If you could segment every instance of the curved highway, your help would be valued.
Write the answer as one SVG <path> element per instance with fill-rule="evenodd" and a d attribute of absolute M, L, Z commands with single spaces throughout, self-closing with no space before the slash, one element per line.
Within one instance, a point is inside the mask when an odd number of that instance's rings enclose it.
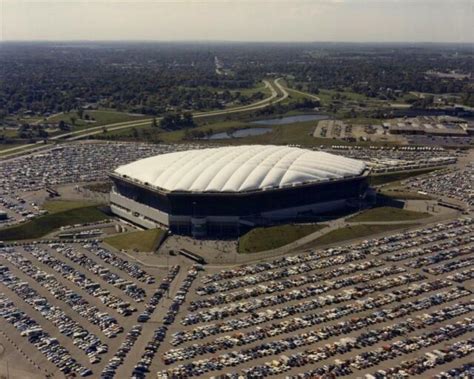
<path fill-rule="evenodd" d="M 244 112 L 260 109 L 284 100 L 288 97 L 288 93 L 280 83 L 281 77 L 273 81 L 273 85 L 268 81 L 264 79 L 265 87 L 271 89 L 271 96 L 252 104 L 228 109 L 205 112 L 192 113 L 194 118 L 202 118 L 221 115 Z M 114 131 L 126 129 L 133 127 L 148 126 L 152 120 L 152 118 L 138 121 L 131 121 L 106 125 L 95 127 L 85 130 L 63 134 L 50 138 L 50 140 L 54 140 L 63 139 L 71 141 L 102 133 L 105 127 L 108 131 Z M 156 117 L 157 122 L 162 119 L 162 117 Z M 282 94 L 280 95 L 278 91 Z"/>

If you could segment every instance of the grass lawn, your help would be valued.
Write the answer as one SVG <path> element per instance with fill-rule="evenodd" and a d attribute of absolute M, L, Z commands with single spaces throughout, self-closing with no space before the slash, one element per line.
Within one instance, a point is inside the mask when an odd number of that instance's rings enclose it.
<path fill-rule="evenodd" d="M 412 221 L 432 216 L 428 213 L 411 211 L 392 207 L 380 207 L 367 210 L 346 220 L 352 222 L 368 222 L 391 221 Z"/>
<path fill-rule="evenodd" d="M 0 229 L 0 240 L 18 240 L 39 238 L 63 226 L 70 225 L 101 221 L 108 218 L 108 215 L 99 210 L 97 206 L 89 206 L 87 207 L 77 208 L 51 214 L 44 215 L 22 224 L 2 229 Z"/>
<path fill-rule="evenodd" d="M 93 206 L 97 206 L 98 204 L 97 202 L 85 201 L 79 201 L 57 200 L 47 200 L 42 206 L 43 209 L 47 210 L 50 214 L 67 211 L 72 209 L 88 207 Z"/>
<path fill-rule="evenodd" d="M 321 145 L 350 145 L 352 144 L 346 141 L 328 138 L 313 137 L 313 133 L 318 121 L 307 121 L 281 125 L 265 126 L 271 128 L 272 132 L 266 134 L 241 138 L 227 139 L 207 141 L 199 141 L 205 143 L 215 145 L 271 144 L 280 145 L 292 144 L 304 147 L 317 147 Z M 189 142 L 184 139 L 185 132 L 184 130 L 169 132 L 164 132 L 145 126 L 136 129 L 140 134 L 140 140 L 152 140 L 153 136 L 163 142 L 170 143 Z M 191 130 L 196 131 L 205 131 L 222 132 L 227 130 L 248 128 L 258 126 L 245 121 L 232 120 L 228 121 L 209 122 Z M 131 129 L 103 134 L 111 139 L 114 136 L 124 138 L 131 135 Z M 387 143 L 369 142 L 359 142 L 351 145 L 388 145 Z M 278 118 L 277 114 L 268 118 Z"/>
<path fill-rule="evenodd" d="M 320 89 L 319 93 L 317 96 L 321 98 L 322 102 L 325 103 L 332 101 L 333 101 L 332 96 L 337 95 L 337 94 L 345 98 L 345 99 L 341 101 L 349 101 L 347 100 L 358 101 L 363 101 L 374 100 L 370 98 L 369 98 L 364 95 L 349 91 L 342 91 L 340 92 L 335 90 L 325 89 Z"/>
<path fill-rule="evenodd" d="M 265 228 L 256 228 L 245 234 L 239 239 L 238 250 L 239 253 L 253 253 L 277 248 L 288 244 L 301 238 L 324 228 L 326 225 L 314 224 L 292 225 L 284 225 Z"/>
<path fill-rule="evenodd" d="M 128 114 L 128 113 L 114 111 L 112 110 L 91 110 L 89 111 L 84 111 L 84 118 L 87 113 L 90 117 L 95 119 L 95 122 L 87 122 L 83 119 L 79 118 L 76 112 L 72 112 L 56 115 L 48 119 L 49 122 L 58 122 L 62 120 L 71 125 L 71 117 L 76 117 L 75 126 L 72 128 L 78 129 L 86 127 L 91 127 L 104 125 L 122 122 L 130 121 L 134 121 L 149 118 L 151 117 L 149 116 Z"/>
<path fill-rule="evenodd" d="M 329 244 L 370 236 L 376 234 L 398 229 L 402 229 L 415 226 L 414 224 L 396 224 L 374 225 L 358 225 L 350 226 L 334 230 L 322 236 L 304 247 L 316 247 Z"/>
<path fill-rule="evenodd" d="M 407 190 L 395 188 L 393 189 L 387 188 L 383 188 L 377 193 L 379 193 L 384 196 L 396 199 L 405 200 L 428 200 L 432 199 L 432 197 L 428 195 L 421 194 L 416 192 L 412 192 Z"/>
<path fill-rule="evenodd" d="M 20 144 L 16 146 L 14 145 L 10 145 L 10 147 L 4 149 L 0 149 L 0 157 L 4 156 L 5 157 L 9 156 L 18 155 L 29 152 L 31 150 L 36 149 L 34 150 L 39 150 L 45 147 L 52 146 L 48 144 L 43 144 L 27 143 L 25 144 Z M 18 149 L 11 151 L 7 151 L 7 149 L 12 148 L 14 147 Z"/>
<path fill-rule="evenodd" d="M 393 173 L 390 173 L 378 175 L 374 175 L 369 177 L 371 186 L 380 185 L 392 182 L 396 182 L 407 179 L 411 177 L 422 175 L 440 169 L 438 168 L 432 168 L 428 169 L 413 171 Z"/>
<path fill-rule="evenodd" d="M 271 93 L 270 88 L 266 88 L 264 83 L 260 82 L 254 87 L 249 88 L 233 89 L 229 91 L 232 93 L 240 92 L 240 94 L 247 97 L 252 95 L 258 92 L 262 92 L 265 96 L 266 97 L 270 95 Z"/>
<path fill-rule="evenodd" d="M 15 148 L 23 145 L 21 144 L 0 144 L 0 151 L 9 149 L 14 148 Z"/>
<path fill-rule="evenodd" d="M 119 250 L 124 250 L 146 252 L 150 252 L 154 250 L 158 242 L 165 232 L 164 230 L 160 229 L 149 229 L 151 230 L 140 231 L 125 233 L 110 237 L 104 239 L 104 242 Z"/>

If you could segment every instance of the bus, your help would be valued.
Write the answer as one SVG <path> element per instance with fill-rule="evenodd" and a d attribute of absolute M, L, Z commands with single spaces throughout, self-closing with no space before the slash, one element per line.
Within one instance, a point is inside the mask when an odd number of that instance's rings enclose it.
<path fill-rule="evenodd" d="M 203 265 L 207 263 L 204 258 L 200 256 L 185 249 L 180 249 L 179 252 L 179 254 L 188 258 L 198 263 Z"/>

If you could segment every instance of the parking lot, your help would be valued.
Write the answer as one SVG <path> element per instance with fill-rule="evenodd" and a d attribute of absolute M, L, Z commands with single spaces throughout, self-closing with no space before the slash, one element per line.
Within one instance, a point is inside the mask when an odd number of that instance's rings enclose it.
<path fill-rule="evenodd" d="M 0 375 L 5 372 L 7 359 L 11 377 L 25 377 L 21 370 L 16 374 L 16 362 L 9 360 L 17 355 L 23 357 L 32 377 L 62 377 L 70 374 L 99 377 L 102 370 L 132 347 L 136 338 L 142 332 L 150 332 L 155 326 L 145 321 L 156 322 L 160 315 L 155 309 L 166 289 L 170 286 L 180 268 L 143 268 L 117 253 L 113 253 L 92 241 L 84 241 L 72 244 L 59 242 L 24 244 L 0 248 L 0 325 L 6 336 L 0 336 L 0 343 L 7 348 L 0 362 Z M 138 318 L 146 309 L 149 316 L 147 320 L 139 322 Z M 132 370 L 127 361 L 124 365 L 127 372 Z M 41 367 L 41 372 L 35 372 L 37 367 Z"/>
<path fill-rule="evenodd" d="M 474 321 L 474 299 L 471 292 L 474 279 L 472 268 L 474 253 L 474 222 L 466 218 L 366 241 L 348 246 L 308 252 L 259 263 L 201 274 L 193 285 L 177 318 L 179 322 L 169 328 L 166 339 L 158 351 L 162 361 L 154 363 L 160 378 L 185 377 L 193 376 L 237 378 L 241 376 L 250 378 L 268 376 L 297 378 L 330 375 L 358 377 L 387 377 L 388 373 L 402 377 L 442 371 L 443 365 L 452 368 L 472 361 Z"/>
<path fill-rule="evenodd" d="M 171 145 L 117 142 L 89 142 L 91 143 L 61 144 L 52 148 L 28 155 L 10 159 L 0 162 L 0 211 L 6 211 L 8 218 L 0 221 L 0 227 L 22 222 L 45 213 L 41 208 L 42 201 L 48 197 L 47 188 L 55 188 L 60 185 L 79 183 L 99 182 L 107 179 L 109 172 L 119 166 L 139 159 L 173 151 L 189 149 L 194 146 L 188 145 Z"/>
<path fill-rule="evenodd" d="M 84 240 L 73 243 L 51 241 L 6 246 L 0 249 L 0 325 L 6 336 L 0 335 L 0 342 L 7 347 L 6 357 L 24 357 L 23 370 L 28 369 L 32 377 L 60 377 L 71 374 L 106 378 L 137 377 L 179 378 L 195 376 L 236 378 L 240 376 L 251 378 L 267 376 L 298 378 L 328 375 L 359 377 L 387 377 L 389 373 L 399 376 L 441 372 L 444 368 L 464 370 L 463 365 L 472 361 L 474 300 L 472 293 L 474 278 L 474 220 L 466 217 L 338 247 L 306 251 L 253 264 L 224 267 L 193 266 L 185 257 L 168 256 L 169 267 L 145 267 L 126 256 L 109 250 L 96 241 Z M 25 375 L 10 362 L 12 377 Z M 156 255 L 156 265 L 165 263 Z"/>
<path fill-rule="evenodd" d="M 55 240 L 7 244 L 0 248 L 0 374 L 12 378 L 30 378 L 87 376 L 97 378 L 183 378 L 187 377 L 220 378 L 258 378 L 266 376 L 293 378 L 333 377 L 400 378 L 409 376 L 451 378 L 473 376 L 474 326 L 474 220 L 465 215 L 457 219 L 422 226 L 414 224 L 410 231 L 386 233 L 382 236 L 323 249 L 306 250 L 242 265 L 198 266 L 187 258 L 174 255 L 137 254 L 146 264 L 101 243 L 100 222 L 71 241 Z M 78 182 L 95 182 L 105 179 L 110 169 L 138 158 L 169 151 L 169 146 L 119 143 L 86 143 L 74 145 L 65 145 L 0 164 L 0 209 L 6 209 L 9 217 L 6 223 L 16 223 L 41 214 L 40 200 L 46 196 L 45 188 Z M 428 149 L 348 149 L 344 154 L 367 160 L 384 165 L 392 161 L 416 162 L 422 159 L 457 159 L 457 166 L 402 181 L 410 190 L 429 193 L 440 198 L 473 206 L 472 181 L 474 166 L 458 163 L 468 160 L 462 152 Z M 222 242 L 220 253 L 225 254 L 228 242 Z"/>

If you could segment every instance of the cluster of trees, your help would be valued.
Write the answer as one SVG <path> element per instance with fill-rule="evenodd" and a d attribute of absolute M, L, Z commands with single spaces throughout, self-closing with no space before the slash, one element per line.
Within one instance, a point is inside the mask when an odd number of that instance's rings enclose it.
<path fill-rule="evenodd" d="M 462 103 L 473 105 L 473 52 L 471 46 L 455 45 L 423 45 L 407 46 L 394 44 L 384 45 L 294 43 L 290 44 L 239 43 L 229 44 L 102 43 L 78 44 L 24 43 L 3 44 L 0 55 L 0 118 L 19 114 L 28 110 L 43 116 L 51 113 L 71 111 L 87 104 L 96 104 L 121 111 L 158 115 L 179 109 L 192 111 L 197 110 L 219 109 L 230 103 L 245 104 L 261 99 L 264 95 L 258 92 L 248 96 L 243 95 L 240 90 L 252 87 L 266 77 L 287 76 L 301 89 L 317 94 L 319 89 L 342 89 L 381 99 L 393 99 L 401 92 L 415 91 L 438 94 L 447 93 L 460 94 Z M 216 55 L 232 71 L 232 75 L 220 75 L 216 72 L 215 59 Z M 451 70 L 465 74 L 456 78 L 433 75 L 429 72 L 447 72 Z"/>
<path fill-rule="evenodd" d="M 202 110 L 220 108 L 228 101 L 239 101 L 240 95 L 234 92 L 225 92 L 225 90 L 238 90 L 254 86 L 254 80 L 248 75 L 240 75 L 221 79 L 215 72 L 214 54 L 201 46 L 188 45 L 150 44 L 79 44 L 63 45 L 43 43 L 29 44 L 12 44 L 3 45 L 0 57 L 0 108 L 8 115 L 15 115 L 28 110 L 40 115 L 45 115 L 58 112 L 69 112 L 86 104 L 95 104 L 116 110 L 154 115 L 162 114 L 172 109 Z"/>
<path fill-rule="evenodd" d="M 183 129 L 187 129 L 192 128 L 196 126 L 195 122 L 194 122 L 192 114 L 188 112 L 180 113 L 167 114 L 161 119 L 159 123 L 159 127 L 167 131 L 171 131 Z M 152 124 L 153 127 L 157 127 L 156 119 L 153 119 Z"/>
<path fill-rule="evenodd" d="M 18 138 L 25 139 L 34 139 L 38 138 L 40 139 L 44 139 L 48 137 L 48 133 L 42 125 L 32 125 L 25 123 L 26 124 L 22 124 L 18 130 Z"/>
<path fill-rule="evenodd" d="M 311 100 L 307 98 L 303 99 L 289 102 L 284 104 L 280 103 L 277 103 L 270 106 L 258 109 L 255 113 L 258 116 L 272 115 L 279 114 L 284 114 L 292 110 L 311 110 L 315 108 L 320 106 L 320 102 L 316 100 Z"/>

